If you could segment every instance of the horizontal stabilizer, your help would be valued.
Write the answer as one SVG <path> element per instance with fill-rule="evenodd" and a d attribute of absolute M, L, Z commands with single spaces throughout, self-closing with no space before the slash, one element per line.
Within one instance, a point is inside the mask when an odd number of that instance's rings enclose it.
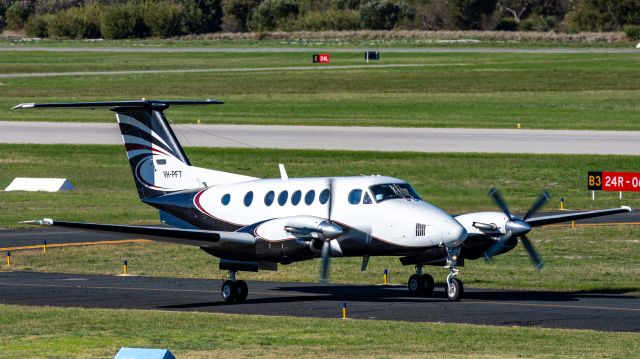
<path fill-rule="evenodd" d="M 146 239 L 187 245 L 200 246 L 207 246 L 217 242 L 229 242 L 244 245 L 251 245 L 255 244 L 255 239 L 251 234 L 238 232 L 230 232 L 212 231 L 192 229 L 185 229 L 145 226 L 133 226 L 109 224 L 101 224 L 78 222 L 73 222 L 55 221 L 51 219 L 44 219 L 40 220 L 20 222 L 26 224 L 49 225 L 64 227 L 81 229 L 99 231 L 141 235 Z"/>
<path fill-rule="evenodd" d="M 541 217 L 527 219 L 526 223 L 533 227 L 576 220 L 591 218 L 610 215 L 629 212 L 633 212 L 631 208 L 627 206 L 623 206 L 623 207 L 611 209 L 599 210 L 582 212 L 553 215 Z"/>
<path fill-rule="evenodd" d="M 12 109 L 51 108 L 120 108 L 158 108 L 165 109 L 171 106 L 198 105 L 217 105 L 225 103 L 219 100 L 206 99 L 208 100 L 144 100 L 122 101 L 87 102 L 46 103 L 23 103 L 13 107 Z"/>

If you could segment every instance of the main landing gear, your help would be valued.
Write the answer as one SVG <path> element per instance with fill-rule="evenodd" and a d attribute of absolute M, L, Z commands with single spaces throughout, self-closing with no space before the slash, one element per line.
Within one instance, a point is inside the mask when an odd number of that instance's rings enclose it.
<path fill-rule="evenodd" d="M 460 251 L 460 247 L 447 247 L 447 259 L 445 268 L 450 270 L 446 280 L 446 288 L 445 290 L 448 300 L 453 301 L 458 301 L 461 299 L 464 292 L 464 288 L 462 282 L 456 277 L 459 271 L 457 268 L 457 261 Z M 428 274 L 423 274 L 423 265 L 416 265 L 416 274 L 411 275 L 408 281 L 408 287 L 410 294 L 415 296 L 432 294 L 434 287 L 434 280 L 432 276 Z"/>
<path fill-rule="evenodd" d="M 415 296 L 422 295 L 429 295 L 433 293 L 434 287 L 434 280 L 432 276 L 428 274 L 423 273 L 423 266 L 417 264 L 416 269 L 416 274 L 411 275 L 408 282 L 408 287 L 410 294 Z"/>
<path fill-rule="evenodd" d="M 236 280 L 237 271 L 229 271 L 229 280 L 225 280 L 222 285 L 221 292 L 223 300 L 227 303 L 233 303 L 242 302 L 246 300 L 248 293 L 248 287 L 245 281 L 240 280 Z"/>

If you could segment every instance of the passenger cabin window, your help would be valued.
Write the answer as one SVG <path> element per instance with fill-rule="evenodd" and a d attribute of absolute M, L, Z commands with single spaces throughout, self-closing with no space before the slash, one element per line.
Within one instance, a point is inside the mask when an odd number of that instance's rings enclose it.
<path fill-rule="evenodd" d="M 372 202 L 371 198 L 367 192 L 365 192 L 363 202 L 363 204 L 371 204 Z"/>
<path fill-rule="evenodd" d="M 402 198 L 409 200 L 421 200 L 417 193 L 415 191 L 409 184 L 405 183 L 392 183 L 390 184 L 382 184 L 371 186 L 370 189 L 373 195 L 376 202 L 381 202 L 389 199 Z"/>
<path fill-rule="evenodd" d="M 297 190 L 292 194 L 291 198 L 291 202 L 294 206 L 298 205 L 301 199 L 301 192 L 300 190 Z"/>
<path fill-rule="evenodd" d="M 253 193 L 254 192 L 251 191 L 247 192 L 244 198 L 244 204 L 247 208 L 248 207 L 251 205 L 253 198 Z"/>
<path fill-rule="evenodd" d="M 348 200 L 350 204 L 355 205 L 359 204 L 361 200 L 362 194 L 362 190 L 360 189 L 354 189 L 349 193 L 348 198 Z"/>
<path fill-rule="evenodd" d="M 221 203 L 226 206 L 229 204 L 230 200 L 230 194 L 224 194 L 221 199 Z"/>
<path fill-rule="evenodd" d="M 329 189 L 325 189 L 320 193 L 319 198 L 321 204 L 325 204 L 328 202 L 330 195 L 330 191 Z"/>
<path fill-rule="evenodd" d="M 288 191 L 285 190 L 280 193 L 278 197 L 278 202 L 280 206 L 284 206 L 286 204 L 288 197 Z"/>
<path fill-rule="evenodd" d="M 315 198 L 315 191 L 313 190 L 309 190 L 305 195 L 305 202 L 307 205 L 311 205 L 313 202 Z"/>
<path fill-rule="evenodd" d="M 270 191 L 265 195 L 264 202 L 266 206 L 271 206 L 272 202 L 273 203 L 275 196 L 275 195 L 274 191 Z"/>

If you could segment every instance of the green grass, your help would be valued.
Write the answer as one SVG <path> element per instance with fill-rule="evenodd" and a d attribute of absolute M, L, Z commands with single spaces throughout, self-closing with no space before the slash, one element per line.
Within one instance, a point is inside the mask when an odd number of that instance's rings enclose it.
<path fill-rule="evenodd" d="M 572 330 L 480 326 L 459 324 L 412 323 L 402 322 L 276 317 L 241 315 L 121 310 L 41 308 L 0 305 L 3 314 L 0 318 L 0 351 L 5 358 L 98 357 L 113 357 L 120 347 L 142 347 L 169 348 L 178 358 L 245 357 L 279 358 L 283 357 L 306 358 L 354 358 L 427 357 L 447 355 L 468 358 L 504 358 L 511 357 L 578 358 L 635 357 L 640 356 L 639 333 L 614 333 Z"/>
<path fill-rule="evenodd" d="M 181 108 L 168 111 L 170 118 L 179 123 L 288 124 L 300 125 L 515 128 L 519 122 L 525 128 L 638 130 L 637 118 L 640 106 L 636 100 L 640 95 L 640 57 L 636 54 L 519 54 L 443 53 L 427 54 L 405 53 L 383 53 L 380 64 L 418 64 L 423 67 L 382 68 L 373 64 L 363 69 L 299 70 L 216 72 L 222 70 L 265 67 L 312 66 L 310 53 L 168 53 L 3 52 L 0 62 L 0 73 L 181 69 L 212 69 L 212 72 L 193 73 L 137 74 L 126 75 L 0 78 L 0 120 L 105 122 L 114 120 L 108 111 L 49 110 L 31 111 L 9 111 L 10 106 L 23 102 L 66 101 L 149 98 L 219 98 L 226 101 L 226 105 L 213 108 Z M 332 65 L 363 64 L 362 53 L 333 53 Z"/>
<path fill-rule="evenodd" d="M 604 192 L 597 194 L 596 201 L 591 201 L 591 193 L 586 190 L 586 174 L 590 170 L 633 171 L 638 169 L 639 159 L 635 156 L 492 154 L 445 154 L 293 150 L 191 148 L 186 148 L 193 165 L 264 178 L 278 176 L 277 163 L 285 163 L 290 177 L 330 176 L 344 176 L 366 174 L 383 174 L 408 180 L 426 200 L 452 213 L 497 209 L 485 193 L 492 184 L 500 188 L 513 211 L 526 211 L 542 189 L 547 188 L 554 197 L 547 209 L 558 209 L 560 198 L 564 198 L 568 209 L 593 209 L 623 206 L 640 207 L 640 194 L 627 192 L 622 202 L 618 198 L 618 193 Z M 74 145 L 17 145 L 1 144 L 0 149 L 0 188 L 5 188 L 14 177 L 67 177 L 78 189 L 68 193 L 0 192 L 0 226 L 15 226 L 19 221 L 44 217 L 101 222 L 148 223 L 158 221 L 157 212 L 139 202 L 128 163 L 122 146 Z"/>

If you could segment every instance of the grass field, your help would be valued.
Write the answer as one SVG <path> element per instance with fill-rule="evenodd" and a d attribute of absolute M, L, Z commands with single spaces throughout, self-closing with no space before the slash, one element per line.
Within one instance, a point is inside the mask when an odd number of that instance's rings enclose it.
<path fill-rule="evenodd" d="M 621 205 L 640 207 L 640 195 L 628 192 L 621 202 L 617 193 L 598 193 L 595 201 L 591 201 L 591 193 L 586 190 L 586 171 L 593 170 L 635 171 L 640 163 L 637 156 L 489 154 L 442 154 L 291 150 L 188 148 L 187 153 L 194 165 L 263 178 L 279 176 L 277 163 L 285 163 L 290 177 L 320 176 L 327 175 L 344 176 L 364 174 L 382 174 L 402 178 L 410 182 L 426 200 L 452 213 L 482 210 L 498 210 L 486 194 L 489 187 L 494 185 L 500 188 L 513 211 L 526 211 L 542 189 L 547 188 L 554 197 L 547 208 L 553 210 L 559 207 L 560 198 L 564 198 L 568 209 L 591 209 L 617 207 Z M 67 193 L 0 192 L 0 226 L 14 226 L 22 220 L 46 217 L 61 219 L 104 222 L 139 223 L 158 222 L 157 212 L 139 202 L 128 163 L 122 146 L 60 145 L 11 145 L 1 144 L 0 149 L 0 187 L 4 189 L 14 177 L 68 177 L 78 190 Z"/>
<path fill-rule="evenodd" d="M 515 357 L 570 358 L 636 357 L 640 355 L 640 348 L 637 344 L 640 334 L 512 327 L 497 327 L 451 324 L 411 323 L 401 322 L 252 316 L 240 315 L 118 310 L 40 308 L 0 305 L 3 314 L 0 318 L 0 348 L 3 358 L 100 357 L 113 357 L 121 346 L 168 348 L 179 358 L 259 357 L 264 358 L 345 358 L 415 358 L 449 356 L 468 358 L 511 358 Z"/>
<path fill-rule="evenodd" d="M 114 121 L 110 113 L 67 110 L 43 111 L 9 111 L 16 103 L 27 102 L 155 98 L 219 98 L 227 101 L 224 106 L 213 108 L 183 108 L 170 110 L 169 115 L 173 121 L 192 123 L 277 124 L 310 125 L 513 128 L 519 123 L 525 128 L 638 130 L 640 59 L 639 54 L 583 54 L 383 53 L 380 62 L 363 68 L 314 70 L 294 69 L 301 66 L 311 67 L 311 53 L 131 53 L 35 52 L 3 52 L 0 58 L 0 120 L 88 121 L 93 122 Z M 133 70 L 167 70 L 160 74 L 77 75 L 50 77 L 1 77 L 11 74 L 82 71 L 128 71 Z M 360 52 L 332 54 L 332 66 L 365 65 Z M 177 73 L 170 70 L 206 70 L 195 73 Z M 379 65 L 412 65 L 408 67 L 383 67 Z"/>

